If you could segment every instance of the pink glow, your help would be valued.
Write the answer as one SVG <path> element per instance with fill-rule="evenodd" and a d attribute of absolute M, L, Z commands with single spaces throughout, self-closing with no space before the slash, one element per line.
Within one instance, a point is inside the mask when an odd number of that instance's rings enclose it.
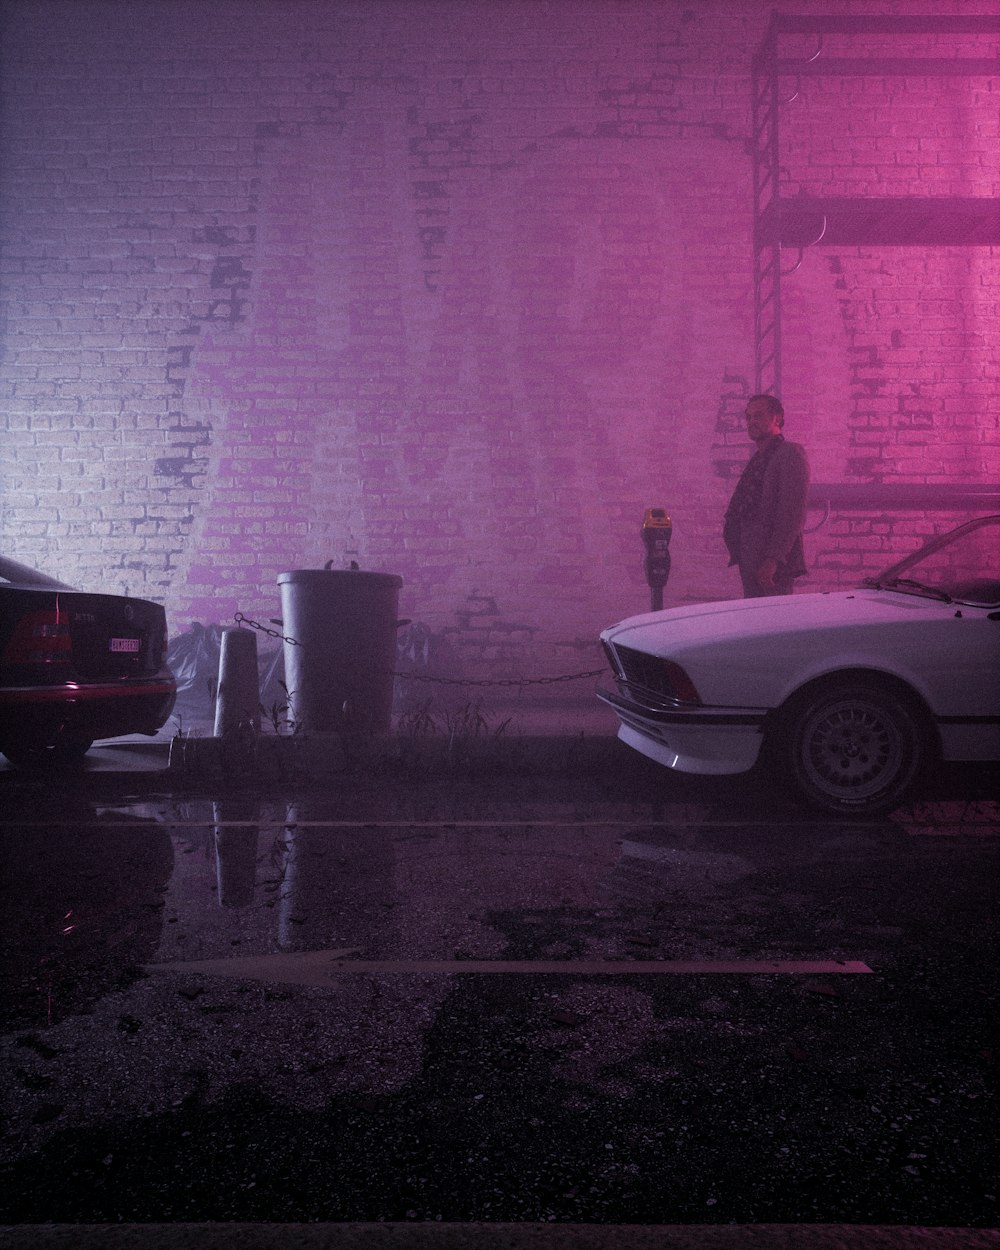
<path fill-rule="evenodd" d="M 562 660 L 608 622 L 646 606 L 638 525 L 647 506 L 666 506 L 675 522 L 668 604 L 738 595 L 719 535 L 730 479 L 748 454 L 741 412 L 754 380 L 752 164 L 749 153 L 751 58 L 765 36 L 772 6 L 763 0 L 683 7 L 650 3 L 525 5 L 345 3 L 292 10 L 247 2 L 245 24 L 226 11 L 148 0 L 142 24 L 115 24 L 111 9 L 38 3 L 16 5 L 2 51 L 6 83 L 3 356 L 0 383 L 10 424 L 2 522 L 10 551 L 98 588 L 146 594 L 166 601 L 173 627 L 277 614 L 277 573 L 335 562 L 403 576 L 402 612 L 460 640 L 477 663 L 520 662 L 526 639 Z M 852 484 L 1000 481 L 996 337 L 1000 246 L 838 242 L 835 230 L 801 254 L 784 248 L 782 289 L 787 433 L 808 446 L 815 481 Z M 781 95 L 782 196 L 978 199 L 996 205 L 997 75 L 809 74 Z M 809 591 L 853 583 L 931 530 L 963 518 L 878 508 L 811 518 Z M 829 38 L 823 57 L 996 58 L 997 34 Z M 815 38 L 801 35 L 788 55 L 813 55 Z M 856 14 L 856 4 L 833 0 L 826 13 Z M 927 7 L 902 0 L 899 17 Z"/>

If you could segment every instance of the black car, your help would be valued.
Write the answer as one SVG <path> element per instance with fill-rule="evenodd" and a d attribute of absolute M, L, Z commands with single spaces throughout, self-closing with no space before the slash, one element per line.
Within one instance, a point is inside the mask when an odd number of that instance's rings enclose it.
<path fill-rule="evenodd" d="M 79 591 L 16 561 L 0 557 L 0 751 L 14 764 L 67 763 L 81 759 L 95 740 L 136 733 L 154 735 L 171 715 L 176 695 L 176 682 L 166 662 L 167 632 L 164 607 L 144 599 Z"/>

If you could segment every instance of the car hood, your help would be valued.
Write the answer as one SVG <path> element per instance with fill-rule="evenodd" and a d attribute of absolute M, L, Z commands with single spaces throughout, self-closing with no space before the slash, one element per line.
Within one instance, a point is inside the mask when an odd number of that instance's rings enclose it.
<path fill-rule="evenodd" d="M 808 594 L 699 604 L 631 617 L 602 632 L 602 641 L 670 659 L 683 665 L 706 703 L 747 707 L 774 706 L 798 685 L 833 668 L 855 666 L 895 672 L 921 685 L 911 674 L 899 631 L 916 624 L 921 635 L 931 623 L 954 617 L 955 606 L 913 595 L 864 588 L 852 591 Z"/>
<path fill-rule="evenodd" d="M 659 651 L 665 646 L 671 650 L 684 642 L 728 641 L 834 628 L 908 618 L 913 613 L 925 612 L 935 617 L 954 614 L 954 607 L 935 599 L 874 589 L 861 588 L 856 590 L 710 602 L 643 614 L 627 618 L 602 632 L 601 638 L 639 648 Z"/>

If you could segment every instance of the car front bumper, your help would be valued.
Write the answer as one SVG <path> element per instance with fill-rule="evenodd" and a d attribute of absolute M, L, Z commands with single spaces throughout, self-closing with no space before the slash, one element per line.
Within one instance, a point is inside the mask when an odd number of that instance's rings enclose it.
<path fill-rule="evenodd" d="M 638 698 L 635 693 L 597 689 L 597 696 L 615 711 L 621 721 L 618 737 L 629 746 L 666 767 L 687 773 L 724 775 L 742 773 L 752 768 L 758 759 L 763 741 L 763 726 L 767 713 L 762 709 L 683 707 Z"/>

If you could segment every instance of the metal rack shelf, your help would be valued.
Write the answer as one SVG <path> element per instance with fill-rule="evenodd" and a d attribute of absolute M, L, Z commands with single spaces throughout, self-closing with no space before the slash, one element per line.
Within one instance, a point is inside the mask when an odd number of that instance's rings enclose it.
<path fill-rule="evenodd" d="M 824 16 L 804 17 L 775 14 L 752 64 L 752 95 L 754 224 L 754 287 L 756 390 L 781 393 L 781 307 L 782 249 L 797 249 L 800 262 L 805 249 L 820 244 L 836 246 L 1000 246 L 1000 200 L 982 197 L 821 197 L 782 195 L 779 138 L 782 79 L 810 76 L 1000 76 L 1000 56 L 822 58 L 824 35 L 904 36 L 913 35 L 1000 36 L 1000 16 L 848 17 Z M 819 44 L 811 56 L 797 58 L 780 55 L 782 36 L 815 35 Z"/>

